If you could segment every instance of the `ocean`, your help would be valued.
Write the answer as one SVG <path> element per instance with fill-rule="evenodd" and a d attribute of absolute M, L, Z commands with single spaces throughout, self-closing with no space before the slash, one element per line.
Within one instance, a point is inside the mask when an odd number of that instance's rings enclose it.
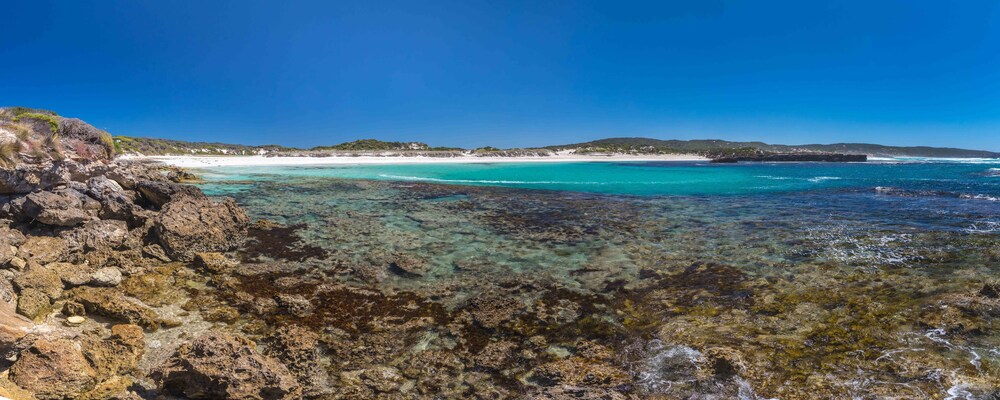
<path fill-rule="evenodd" d="M 643 397 L 692 398 L 990 398 L 1000 391 L 1000 160 L 895 159 L 862 163 L 712 164 L 704 162 L 616 162 L 222 167 L 197 170 L 207 194 L 233 196 L 252 216 L 286 225 L 287 254 L 257 255 L 264 261 L 297 265 L 343 284 L 395 297 L 403 293 L 418 306 L 406 319 L 425 318 L 431 322 L 412 326 L 388 317 L 393 312 L 338 308 L 329 311 L 383 322 L 411 341 L 388 355 L 355 362 L 378 364 L 389 358 L 407 359 L 414 350 L 446 352 L 467 362 L 454 374 L 480 372 L 497 389 L 519 394 L 550 381 L 551 364 L 589 359 L 584 350 L 594 342 L 613 353 L 600 361 L 619 373 L 607 385 L 628 385 L 627 391 Z M 477 355 L 499 342 L 517 354 L 485 367 L 477 364 Z M 479 316 L 484 298 L 500 304 L 498 321 Z M 330 330 L 343 322 L 330 318 Z"/>

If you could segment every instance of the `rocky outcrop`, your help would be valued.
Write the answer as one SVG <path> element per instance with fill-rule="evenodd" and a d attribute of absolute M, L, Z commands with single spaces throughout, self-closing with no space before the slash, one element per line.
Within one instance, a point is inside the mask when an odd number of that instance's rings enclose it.
<path fill-rule="evenodd" d="M 247 339 L 220 332 L 213 331 L 199 337 L 189 344 L 182 345 L 166 364 L 156 369 L 152 375 L 164 392 L 193 399 L 231 398 L 252 399 L 290 399 L 298 397 L 299 389 L 295 377 L 282 365 L 274 359 L 260 354 L 255 350 L 255 343 Z"/>
<path fill-rule="evenodd" d="M 97 373 L 90 365 L 77 344 L 65 339 L 39 339 L 26 350 L 21 352 L 17 361 L 9 368 L 9 379 L 21 388 L 34 392 L 35 396 L 40 399 L 56 399 L 73 398 L 73 395 L 89 389 L 95 384 Z"/>
<path fill-rule="evenodd" d="M 24 197 L 21 207 L 24 216 L 38 221 L 45 224 L 59 226 L 75 226 L 95 219 L 102 206 L 99 202 L 81 193 L 71 189 L 61 189 L 54 191 L 44 191 L 32 193 Z"/>
<path fill-rule="evenodd" d="M 228 251 L 236 249 L 246 241 L 249 223 L 249 219 L 246 214 L 231 198 L 215 201 L 205 198 L 184 196 L 166 204 L 155 220 L 154 229 L 161 245 L 168 256 L 176 260 L 192 261 L 197 253 Z"/>
<path fill-rule="evenodd" d="M 108 288 L 83 286 L 69 291 L 66 297 L 71 300 L 83 305 L 87 313 L 100 315 L 120 321 L 141 326 L 146 329 L 154 330 L 159 328 L 160 321 L 155 311 L 139 302 L 128 298 L 122 292 Z"/>
<path fill-rule="evenodd" d="M 204 198 L 206 197 L 202 191 L 195 186 L 185 185 L 170 182 L 145 180 L 137 183 L 136 188 L 143 198 L 158 208 L 162 207 L 170 201 L 184 197 L 189 197 Z"/>
<path fill-rule="evenodd" d="M 53 162 L 39 165 L 20 165 L 13 168 L 0 168 L 0 194 L 25 194 L 40 189 L 47 189 L 58 186 L 64 185 L 70 181 L 70 172 L 69 168 L 65 162 Z"/>

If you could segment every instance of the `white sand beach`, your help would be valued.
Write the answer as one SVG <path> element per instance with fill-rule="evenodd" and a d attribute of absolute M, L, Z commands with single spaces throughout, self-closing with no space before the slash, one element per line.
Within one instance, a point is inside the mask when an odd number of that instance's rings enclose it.
<path fill-rule="evenodd" d="M 121 158 L 154 160 L 170 165 L 185 168 L 205 168 L 231 166 L 274 166 L 297 165 L 337 165 L 366 164 L 420 164 L 453 163 L 546 162 L 623 162 L 632 161 L 636 162 L 651 161 L 704 161 L 709 159 L 697 155 L 683 154 L 655 155 L 587 155 L 560 153 L 549 156 L 489 157 L 469 155 L 454 157 L 438 157 L 419 155 L 408 156 L 400 154 L 355 156 L 351 155 L 314 157 L 298 156 L 200 156 L 190 155 L 168 156 L 142 156 L 126 155 Z"/>

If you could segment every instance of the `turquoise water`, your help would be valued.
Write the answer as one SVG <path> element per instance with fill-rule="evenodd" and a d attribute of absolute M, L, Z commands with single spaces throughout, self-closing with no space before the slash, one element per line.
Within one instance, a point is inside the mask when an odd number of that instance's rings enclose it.
<path fill-rule="evenodd" d="M 276 180 L 291 178 L 338 178 L 421 182 L 461 185 L 491 186 L 633 195 L 722 195 L 825 190 L 843 188 L 893 188 L 918 191 L 936 191 L 961 197 L 1000 198 L 1000 160 L 982 160 L 975 162 L 885 162 L 841 164 L 815 163 L 763 164 L 719 164 L 674 162 L 514 163 L 389 165 L 228 167 L 204 169 L 202 175 L 207 181 Z"/>

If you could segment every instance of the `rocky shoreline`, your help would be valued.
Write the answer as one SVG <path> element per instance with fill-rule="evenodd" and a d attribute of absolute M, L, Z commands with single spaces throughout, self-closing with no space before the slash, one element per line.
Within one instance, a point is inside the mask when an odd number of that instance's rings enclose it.
<path fill-rule="evenodd" d="M 809 208 L 803 215 L 776 220 L 756 203 L 735 206 L 726 199 L 628 199 L 573 193 L 396 182 L 317 180 L 251 182 L 246 192 L 213 192 L 210 185 L 189 186 L 193 176 L 161 164 L 114 159 L 95 128 L 63 118 L 25 127 L 0 117 L 0 139 L 19 126 L 28 134 L 13 134 L 18 153 L 0 175 L 0 396 L 15 399 L 417 399 L 430 398 L 547 399 L 933 397 L 953 392 L 996 396 L 997 365 L 978 353 L 1000 329 L 1000 286 L 990 277 L 1000 259 L 995 236 L 920 232 L 862 231 L 839 237 L 833 226 L 803 233 L 796 221 L 823 216 L 808 199 L 806 207 L 775 199 L 786 212 Z M 883 253 L 916 265 L 867 269 Z M 944 278 L 924 271 L 950 271 Z M 802 223 L 820 227 L 823 219 Z"/>

